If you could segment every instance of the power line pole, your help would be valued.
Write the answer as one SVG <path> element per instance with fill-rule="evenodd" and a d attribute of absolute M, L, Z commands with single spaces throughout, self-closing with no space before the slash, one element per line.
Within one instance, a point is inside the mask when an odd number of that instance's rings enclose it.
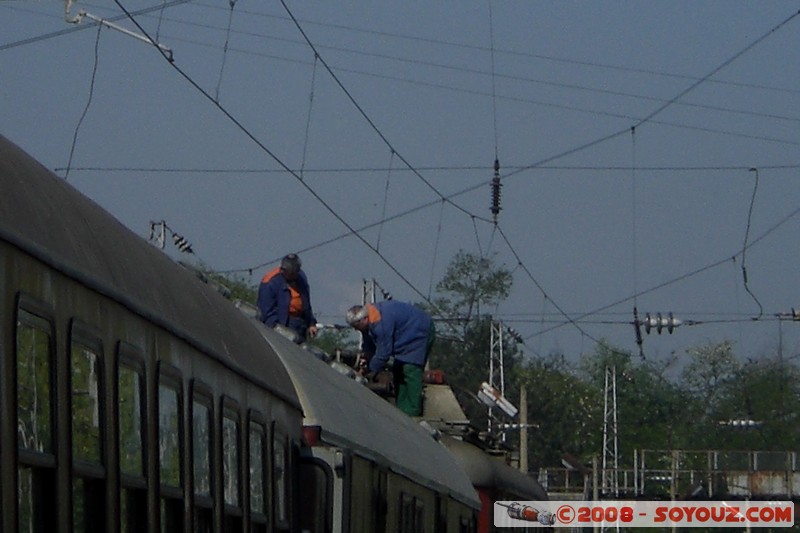
<path fill-rule="evenodd" d="M 503 327 L 502 322 L 496 322 L 491 320 L 490 343 L 489 385 L 500 392 L 501 396 L 505 397 L 504 382 L 503 340 Z M 488 428 L 490 434 L 492 431 L 492 407 L 489 407 Z"/>
<path fill-rule="evenodd" d="M 604 402 L 603 441 L 602 475 L 601 484 L 603 495 L 613 494 L 616 498 L 619 494 L 618 463 L 618 428 L 616 382 L 616 367 L 605 367 Z"/>

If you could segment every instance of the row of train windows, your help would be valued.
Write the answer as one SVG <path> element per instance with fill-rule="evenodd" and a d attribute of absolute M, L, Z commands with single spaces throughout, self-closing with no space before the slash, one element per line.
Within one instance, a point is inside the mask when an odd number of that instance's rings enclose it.
<path fill-rule="evenodd" d="M 247 479 L 240 453 L 241 416 L 237 405 L 232 400 L 221 399 L 221 473 L 213 472 L 214 413 L 212 395 L 201 385 L 193 385 L 191 408 L 191 463 L 194 509 L 194 531 L 213 531 L 214 481 L 221 474 L 225 529 L 241 530 L 244 510 L 243 489 L 247 502 L 253 531 L 266 531 L 269 511 L 273 511 L 276 525 L 280 528 L 288 524 L 288 442 L 285 432 L 273 427 L 272 463 L 268 461 L 267 426 L 255 412 L 249 413 L 247 425 Z M 51 501 L 57 501 L 55 477 L 56 466 L 55 401 L 54 345 L 51 325 L 47 320 L 21 309 L 18 313 L 16 337 L 17 437 L 19 453 L 17 498 L 19 531 L 49 531 L 55 529 Z M 102 353 L 99 342 L 85 342 L 78 328 L 73 327 L 70 349 L 70 389 L 71 445 L 74 476 L 72 487 L 72 518 L 74 532 L 102 530 L 105 523 L 105 486 L 108 450 L 103 419 L 106 407 L 103 401 Z M 145 380 L 142 362 L 118 352 L 116 414 L 120 484 L 120 525 L 122 533 L 145 530 L 147 513 L 146 412 Z M 180 376 L 175 372 L 159 370 L 158 399 L 158 472 L 161 489 L 161 531 L 178 531 L 183 529 L 182 421 L 182 392 Z M 270 467 L 273 481 L 273 506 L 269 508 L 267 486 Z"/>

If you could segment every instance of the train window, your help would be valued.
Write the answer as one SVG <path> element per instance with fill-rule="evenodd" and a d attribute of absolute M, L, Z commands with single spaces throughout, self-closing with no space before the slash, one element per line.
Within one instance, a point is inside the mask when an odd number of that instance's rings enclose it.
<path fill-rule="evenodd" d="M 168 532 L 179 531 L 183 529 L 183 496 L 181 470 L 181 397 L 179 382 L 162 375 L 158 388 L 158 428 L 159 468 L 161 489 L 160 514 L 162 532 Z"/>
<path fill-rule="evenodd" d="M 46 320 L 19 308 L 16 326 L 16 382 L 17 404 L 17 440 L 19 452 L 17 497 L 18 531 L 44 531 L 55 530 L 56 526 L 52 504 L 57 500 L 55 494 L 56 478 L 53 423 L 54 405 L 54 356 L 51 324 Z"/>
<path fill-rule="evenodd" d="M 225 504 L 231 506 L 238 506 L 240 502 L 239 463 L 239 426 L 238 415 L 235 411 L 226 408 L 223 415 L 222 439 L 223 447 L 223 464 L 224 498 Z"/>
<path fill-rule="evenodd" d="M 120 469 L 122 473 L 133 476 L 143 476 L 144 472 L 143 445 L 143 387 L 144 381 L 142 373 L 139 369 L 124 362 L 121 362 L 118 369 L 118 411 Z"/>
<path fill-rule="evenodd" d="M 104 525 L 105 493 L 104 487 L 106 477 L 102 444 L 102 414 L 101 409 L 102 389 L 101 352 L 99 343 L 85 343 L 76 341 L 73 337 L 70 351 L 71 409 L 73 470 L 75 475 L 73 481 L 73 530 L 77 532 L 93 530 Z"/>
<path fill-rule="evenodd" d="M 266 430 L 265 425 L 251 419 L 249 427 L 249 471 L 250 505 L 251 533 L 261 533 L 267 531 L 266 484 L 266 463 L 265 459 L 266 441 Z"/>
<path fill-rule="evenodd" d="M 240 442 L 240 419 L 238 411 L 230 405 L 225 405 L 223 409 L 222 426 L 222 455 L 223 477 L 223 495 L 225 507 L 224 531 L 241 531 L 242 511 L 241 507 Z"/>
<path fill-rule="evenodd" d="M 53 358 L 50 326 L 45 320 L 20 310 L 20 316 L 17 325 L 17 388 L 18 444 L 20 449 L 48 453 L 52 453 L 54 449 L 53 438 L 52 372 L 53 366 Z"/>
<path fill-rule="evenodd" d="M 129 351 L 121 344 L 118 349 L 117 388 L 117 412 L 119 447 L 120 489 L 120 524 L 122 533 L 132 533 L 145 530 L 147 513 L 147 487 L 144 464 L 143 427 L 143 413 L 145 412 L 144 375 L 143 369 L 137 358 L 125 356 L 122 351 Z"/>
<path fill-rule="evenodd" d="M 100 401 L 101 396 L 100 383 L 102 375 L 98 350 L 73 342 L 71 350 L 72 418 L 72 448 L 74 460 L 95 463 L 102 463 L 102 443 Z"/>
<path fill-rule="evenodd" d="M 194 494 L 194 531 L 202 533 L 213 531 L 212 459 L 212 445 L 213 441 L 212 428 L 212 403 L 208 395 L 198 394 L 197 390 L 198 386 L 196 384 L 193 391 L 192 414 L 192 439 Z"/>
<path fill-rule="evenodd" d="M 275 524 L 278 529 L 288 529 L 289 525 L 289 480 L 290 480 L 288 439 L 285 433 L 279 430 L 273 430 L 273 460 L 272 464 L 273 484 L 273 507 Z"/>

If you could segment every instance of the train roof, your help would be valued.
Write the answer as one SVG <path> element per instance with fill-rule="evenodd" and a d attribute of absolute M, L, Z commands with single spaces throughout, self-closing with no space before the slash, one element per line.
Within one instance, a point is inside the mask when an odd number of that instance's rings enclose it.
<path fill-rule="evenodd" d="M 453 497 L 476 508 L 480 507 L 480 501 L 470 481 L 451 453 L 417 422 L 361 384 L 335 370 L 309 352 L 296 345 L 275 331 L 264 328 L 264 335 L 285 363 L 300 398 L 304 413 L 306 425 L 317 425 L 321 427 L 321 439 L 331 445 L 354 449 L 357 453 L 431 488 L 447 492 Z"/>
<path fill-rule="evenodd" d="M 467 473 L 472 483 L 477 487 L 493 487 L 517 499 L 534 501 L 544 501 L 548 500 L 546 492 L 537 480 L 506 464 L 502 459 L 491 456 L 477 446 L 452 437 L 445 436 L 441 439 L 445 446 L 453 452 L 461 466 Z"/>
<path fill-rule="evenodd" d="M 167 330 L 299 408 L 299 401 L 280 359 L 270 352 L 256 328 L 218 292 L 175 263 L 163 253 L 132 232 L 106 211 L 43 166 L 0 134 L 0 239 L 9 242 L 52 268 L 123 305 L 135 313 Z M 235 356 L 240 353 L 259 353 L 261 357 L 242 359 Z"/>

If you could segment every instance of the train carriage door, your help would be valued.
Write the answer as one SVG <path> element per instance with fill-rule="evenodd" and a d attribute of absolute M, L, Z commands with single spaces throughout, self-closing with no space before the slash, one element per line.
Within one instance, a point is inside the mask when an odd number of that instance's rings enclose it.
<path fill-rule="evenodd" d="M 332 529 L 333 487 L 333 473 L 329 465 L 323 460 L 315 458 L 309 452 L 308 456 L 304 456 L 300 462 L 299 499 L 300 513 L 299 520 L 301 533 L 330 533 Z"/>
<path fill-rule="evenodd" d="M 74 532 L 84 532 L 101 531 L 106 528 L 105 517 L 106 504 L 105 500 L 106 468 L 106 452 L 104 448 L 104 410 L 102 401 L 104 394 L 102 349 L 100 341 L 83 332 L 83 328 L 73 323 L 71 330 L 69 368 L 70 382 L 71 431 L 73 471 L 72 487 L 73 491 L 72 522 Z"/>
<path fill-rule="evenodd" d="M 159 362 L 158 399 L 158 443 L 160 498 L 160 520 L 162 533 L 170 533 L 184 531 L 183 475 L 181 458 L 182 444 L 182 405 L 181 382 L 177 371 Z"/>
<path fill-rule="evenodd" d="M 116 414 L 118 438 L 117 448 L 118 452 L 120 487 L 120 533 L 136 533 L 146 531 L 147 525 L 147 484 L 144 440 L 146 433 L 144 424 L 146 411 L 145 375 L 143 358 L 137 350 L 120 342 L 118 350 L 116 380 L 117 384 Z"/>
<path fill-rule="evenodd" d="M 434 532 L 444 532 L 448 531 L 448 500 L 439 493 L 437 493 L 435 497 L 435 519 Z"/>
<path fill-rule="evenodd" d="M 53 328 L 49 320 L 18 308 L 16 326 L 16 357 L 17 439 L 18 455 L 17 478 L 17 531 L 56 531 L 58 514 L 52 504 L 59 501 L 56 496 L 55 411 L 55 371 Z"/>

